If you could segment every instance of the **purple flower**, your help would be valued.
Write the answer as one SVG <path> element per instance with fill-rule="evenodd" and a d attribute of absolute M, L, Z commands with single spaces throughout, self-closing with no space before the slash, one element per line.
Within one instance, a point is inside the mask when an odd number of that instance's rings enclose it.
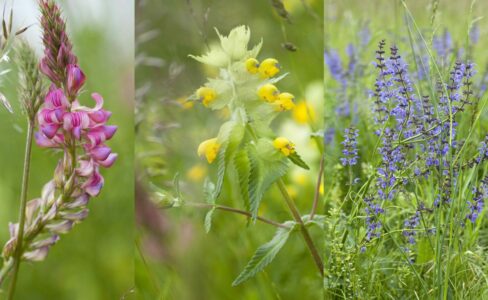
<path fill-rule="evenodd" d="M 344 167 L 348 165 L 352 166 L 357 164 L 358 157 L 357 140 L 358 135 L 359 131 L 352 127 L 345 129 L 344 140 L 341 144 L 342 144 L 344 148 L 342 152 L 344 157 L 340 159 Z"/>

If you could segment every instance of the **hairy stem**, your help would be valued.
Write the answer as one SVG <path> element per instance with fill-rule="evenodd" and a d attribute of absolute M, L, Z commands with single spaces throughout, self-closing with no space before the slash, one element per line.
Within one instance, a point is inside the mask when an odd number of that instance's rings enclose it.
<path fill-rule="evenodd" d="M 283 196 L 284 199 L 290 210 L 292 215 L 295 220 L 300 226 L 300 230 L 308 248 L 320 273 L 323 278 L 324 274 L 324 268 L 322 260 L 314 243 L 307 229 L 295 204 L 287 192 L 286 187 L 281 177 L 277 182 L 278 187 Z"/>
<path fill-rule="evenodd" d="M 244 215 L 252 218 L 252 214 L 249 212 L 231 207 L 221 205 L 202 203 L 185 203 L 185 205 L 187 205 L 199 208 L 214 208 L 220 210 L 234 213 Z M 278 227 L 286 229 L 289 229 L 289 227 L 285 225 L 269 219 L 259 216 L 257 216 L 257 220 L 261 221 L 268 224 Z"/>
<path fill-rule="evenodd" d="M 22 250 L 22 244 L 24 236 L 25 213 L 27 201 L 27 195 L 28 189 L 32 147 L 34 126 L 34 121 L 29 119 L 28 125 L 28 129 L 27 133 L 23 172 L 21 191 L 20 201 L 19 216 L 19 221 L 17 237 L 17 241 L 13 258 L 13 272 L 8 295 L 8 299 L 10 300 L 14 297 L 17 279 L 23 251 Z"/>

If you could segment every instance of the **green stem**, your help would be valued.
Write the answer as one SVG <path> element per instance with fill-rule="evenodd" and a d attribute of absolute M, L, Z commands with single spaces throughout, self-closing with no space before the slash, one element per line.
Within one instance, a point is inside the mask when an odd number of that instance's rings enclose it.
<path fill-rule="evenodd" d="M 304 223 L 298 210 L 298 209 L 286 190 L 286 187 L 281 177 L 277 182 L 278 187 L 283 196 L 285 201 L 288 206 L 295 221 L 299 224 L 302 235 L 318 269 L 322 277 L 324 276 L 324 266 L 322 260 Z"/>
<path fill-rule="evenodd" d="M 23 174 L 21 192 L 20 200 L 19 217 L 19 222 L 17 238 L 17 242 L 15 247 L 15 251 L 13 259 L 13 273 L 8 295 L 8 300 L 12 300 L 14 296 L 17 280 L 20 265 L 23 251 L 22 246 L 24 235 L 25 217 L 25 213 L 27 201 L 27 195 L 28 189 L 32 147 L 34 126 L 34 121 L 29 119 L 28 125 L 28 129 L 26 141 L 25 155 L 24 159 Z"/>

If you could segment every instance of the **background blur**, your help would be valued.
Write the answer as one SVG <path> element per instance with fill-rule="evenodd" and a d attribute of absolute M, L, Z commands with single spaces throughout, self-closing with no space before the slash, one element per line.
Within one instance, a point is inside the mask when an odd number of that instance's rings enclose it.
<path fill-rule="evenodd" d="M 136 56 L 137 68 L 136 149 L 137 189 L 138 252 L 136 264 L 136 283 L 141 299 L 303 299 L 316 299 L 321 291 L 321 280 L 316 275 L 316 270 L 300 236 L 293 236 L 276 259 L 263 273 L 235 288 L 230 285 L 250 258 L 257 247 L 273 237 L 274 228 L 264 224 L 246 226 L 246 219 L 241 216 L 216 212 L 210 234 L 205 233 L 203 223 L 206 210 L 188 207 L 159 210 L 150 203 L 150 182 L 170 192 L 174 192 L 173 179 L 178 173 L 184 201 L 203 202 L 202 191 L 203 180 L 208 175 L 215 179 L 215 164 L 209 165 L 197 156 L 197 148 L 200 142 L 215 135 L 219 126 L 225 121 L 225 114 L 206 109 L 199 103 L 188 103 L 184 100 L 206 81 L 206 76 L 215 76 L 215 71 L 189 58 L 189 54 L 201 55 L 207 51 L 207 45 L 218 42 L 214 26 L 225 36 L 237 25 L 248 25 L 251 31 L 251 46 L 263 39 L 264 43 L 258 60 L 273 57 L 279 60 L 283 71 L 291 74 L 278 84 L 279 89 L 293 93 L 303 109 L 308 105 L 313 117 L 308 118 L 304 110 L 284 113 L 274 122 L 276 131 L 294 141 L 298 151 L 313 169 L 307 172 L 293 169 L 287 179 L 288 187 L 304 213 L 310 210 L 320 153 L 310 135 L 321 130 L 323 109 L 322 83 L 323 77 L 323 0 L 289 0 L 283 1 L 289 13 L 290 23 L 279 16 L 269 1 L 229 1 L 171 0 L 163 1 L 140 1 L 136 8 Z M 283 221 L 291 219 L 276 188 L 271 188 L 265 196 L 260 213 L 274 220 Z M 219 203 L 240 208 L 244 207 L 236 188 L 227 182 Z M 289 42 L 289 48 L 297 47 L 295 52 L 285 49 L 282 44 Z"/>
<path fill-rule="evenodd" d="M 71 39 L 81 67 L 87 76 L 86 91 L 81 97 L 81 101 L 90 106 L 89 93 L 97 91 L 104 97 L 106 108 L 114 113 L 109 123 L 120 126 L 117 133 L 109 144 L 120 157 L 112 169 L 103 170 L 105 185 L 100 196 L 91 200 L 89 217 L 61 239 L 51 250 L 46 260 L 40 263 L 21 265 L 16 299 L 119 299 L 124 295 L 128 295 L 133 285 L 133 145 L 133 92 L 134 6 L 133 0 L 92 1 L 57 1 L 62 7 Z M 16 100 L 16 88 L 17 74 L 11 72 L 1 90 L 14 106 L 15 114 L 10 114 L 2 107 L 0 111 L 0 134 L 3 138 L 0 154 L 0 240 L 3 244 L 8 238 L 8 222 L 17 221 L 25 132 L 25 123 Z M 15 27 L 32 26 L 23 36 L 41 53 L 42 49 L 36 0 L 7 0 L 7 9 L 13 2 Z M 45 149 L 34 146 L 29 198 L 38 197 L 42 187 L 52 175 L 58 156 Z M 0 1 L 2 8 L 6 1 Z"/>

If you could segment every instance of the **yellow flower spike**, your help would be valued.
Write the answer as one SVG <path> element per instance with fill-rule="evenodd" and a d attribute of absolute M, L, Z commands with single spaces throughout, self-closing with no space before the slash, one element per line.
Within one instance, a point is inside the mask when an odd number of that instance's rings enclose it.
<path fill-rule="evenodd" d="M 276 75 L 280 70 L 280 66 L 277 60 L 273 58 L 270 58 L 263 60 L 259 66 L 259 74 L 260 72 L 262 78 L 270 78 Z"/>
<path fill-rule="evenodd" d="M 289 155 L 294 153 L 295 151 L 295 145 L 288 140 L 287 138 L 281 137 L 277 137 L 273 142 L 273 147 L 282 152 L 285 156 L 289 156 Z"/>
<path fill-rule="evenodd" d="M 258 60 L 254 58 L 250 58 L 246 60 L 245 65 L 248 72 L 252 74 L 255 74 L 259 72 L 259 65 L 260 65 Z"/>
<path fill-rule="evenodd" d="M 217 95 L 216 91 L 214 89 L 207 87 L 200 87 L 196 92 L 197 97 L 201 100 L 204 106 L 207 107 L 216 99 Z"/>
<path fill-rule="evenodd" d="M 201 157 L 205 156 L 209 164 L 210 163 L 211 163 L 216 159 L 218 152 L 220 148 L 220 144 L 217 143 L 217 138 L 213 138 L 204 141 L 200 144 L 197 151 L 199 156 Z"/>
<path fill-rule="evenodd" d="M 294 100 L 295 99 L 293 95 L 290 93 L 285 93 L 287 92 L 279 94 L 278 99 L 275 103 L 276 105 L 276 110 L 279 111 L 285 111 L 293 109 L 295 107 Z"/>
<path fill-rule="evenodd" d="M 275 86 L 272 84 L 265 84 L 258 89 L 258 95 L 261 99 L 266 101 L 269 102 L 273 102 L 277 100 L 278 100 L 279 92 L 279 91 L 276 86 Z"/>

